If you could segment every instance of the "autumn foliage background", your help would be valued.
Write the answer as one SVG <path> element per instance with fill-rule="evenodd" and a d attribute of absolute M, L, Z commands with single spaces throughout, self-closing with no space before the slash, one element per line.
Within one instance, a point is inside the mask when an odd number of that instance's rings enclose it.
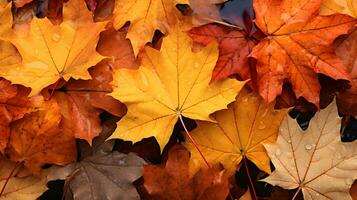
<path fill-rule="evenodd" d="M 357 119 L 357 0 L 139 0 L 0 0 L 0 200 L 65 199 L 129 200 L 134 199 L 218 199 L 357 199 L 357 185 L 353 184 L 357 176 Z"/>

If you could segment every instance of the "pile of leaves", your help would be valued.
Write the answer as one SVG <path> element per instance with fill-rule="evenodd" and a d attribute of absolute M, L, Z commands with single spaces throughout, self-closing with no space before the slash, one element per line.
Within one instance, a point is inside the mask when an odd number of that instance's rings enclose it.
<path fill-rule="evenodd" d="M 357 199 L 357 184 L 353 184 L 357 176 L 357 101 L 357 2 L 352 0 L 231 0 L 44 0 L 0 0 L 0 200 L 65 199 L 85 200 L 180 199 L 188 200 L 261 199 Z"/>

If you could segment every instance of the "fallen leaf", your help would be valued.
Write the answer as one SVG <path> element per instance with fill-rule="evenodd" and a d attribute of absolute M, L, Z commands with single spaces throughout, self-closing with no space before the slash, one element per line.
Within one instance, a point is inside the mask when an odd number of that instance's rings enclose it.
<path fill-rule="evenodd" d="M 357 16 L 357 1 L 355 0 L 323 0 L 322 3 L 320 10 L 320 14 L 323 15 L 328 15 L 336 13 L 346 14 L 356 18 Z"/>
<path fill-rule="evenodd" d="M 0 0 L 0 39 L 3 39 L 3 34 L 11 28 L 13 20 L 12 16 L 11 7 L 11 3 L 10 3 L 6 0 Z"/>
<path fill-rule="evenodd" d="M 209 24 L 204 26 L 194 28 L 189 31 L 189 35 L 193 38 L 194 41 L 204 45 L 208 45 L 211 41 L 216 40 L 219 44 L 219 57 L 215 68 L 212 75 L 212 82 L 217 80 L 226 78 L 231 75 L 237 74 L 244 80 L 250 79 L 250 74 L 248 61 L 248 57 L 255 43 L 254 41 L 247 39 L 247 35 L 244 31 L 240 31 L 226 26 L 215 24 Z"/>
<path fill-rule="evenodd" d="M 38 111 L 27 115 L 21 119 L 12 123 L 10 138 L 6 151 L 11 160 L 18 162 L 24 162 L 24 164 L 29 170 L 35 174 L 40 174 L 41 166 L 47 163 L 52 164 L 63 165 L 76 161 L 76 147 L 74 135 L 72 128 L 64 126 L 62 121 L 61 110 L 56 100 L 53 97 L 51 100 L 43 102 Z"/>
<path fill-rule="evenodd" d="M 168 155 L 168 159 L 164 166 L 148 165 L 144 166 L 144 186 L 148 193 L 151 199 L 162 200 L 166 199 L 179 200 L 183 199 L 188 200 L 207 200 L 211 199 L 220 200 L 218 199 L 225 200 L 229 192 L 228 183 L 228 177 L 224 170 L 220 170 L 217 166 L 199 172 L 190 180 L 189 173 L 188 164 L 190 156 L 189 152 L 181 146 L 178 145 L 171 148 Z"/>
<path fill-rule="evenodd" d="M 341 119 L 338 115 L 336 105 L 334 101 L 327 108 L 320 111 L 313 117 L 307 130 L 305 131 L 301 130 L 297 124 L 293 119 L 286 117 L 281 126 L 279 136 L 276 144 L 266 144 L 264 145 L 276 169 L 272 175 L 262 180 L 268 183 L 279 186 L 285 189 L 293 189 L 298 188 L 297 192 L 302 191 L 305 200 L 316 199 L 351 199 L 349 190 L 353 182 L 357 177 L 357 149 L 356 142 L 348 143 L 342 143 L 340 140 L 340 127 Z"/>
<path fill-rule="evenodd" d="M 76 200 L 86 199 L 91 200 L 99 199 L 114 200 L 120 199 L 125 200 L 129 200 L 140 199 L 135 187 L 132 182 L 136 180 L 142 176 L 142 167 L 145 161 L 141 158 L 131 153 L 129 155 L 116 152 L 97 151 L 94 155 L 90 156 L 79 162 L 71 164 L 61 168 L 58 167 L 52 168 L 48 176 L 48 180 L 67 179 L 69 185 L 69 189 L 73 192 L 73 199 Z"/>
<path fill-rule="evenodd" d="M 356 52 L 357 46 L 357 27 L 355 30 L 349 34 L 349 36 L 341 43 L 339 45 L 336 49 L 337 54 L 342 60 L 344 64 L 346 71 L 350 74 L 352 87 L 345 91 L 341 92 L 337 95 L 337 101 L 338 109 L 341 114 L 357 116 L 357 50 Z"/>
<path fill-rule="evenodd" d="M 337 36 L 347 33 L 350 28 L 357 22 L 357 20 L 345 15 L 337 14 L 326 16 L 319 16 L 320 0 L 289 1 L 267 0 L 258 0 L 254 2 L 254 8 L 256 16 L 255 23 L 267 36 L 258 43 L 253 49 L 251 56 L 258 60 L 256 67 L 258 78 L 258 89 L 261 96 L 268 102 L 272 102 L 282 91 L 282 86 L 285 79 L 289 80 L 292 85 L 297 98 L 302 97 L 317 106 L 319 105 L 319 97 L 320 87 L 317 77 L 317 73 L 324 74 L 335 79 L 344 79 L 349 80 L 348 74 L 344 69 L 342 61 L 333 53 L 332 43 Z"/>
<path fill-rule="evenodd" d="M 32 88 L 31 95 L 37 94 L 45 87 L 56 82 L 61 78 L 68 80 L 71 78 L 78 79 L 91 79 L 87 69 L 96 64 L 104 58 L 96 52 L 95 49 L 99 37 L 99 33 L 104 29 L 106 22 L 102 22 L 94 23 L 91 14 L 87 9 L 81 0 L 72 0 L 64 6 L 64 22 L 57 26 L 52 24 L 47 18 L 42 19 L 34 18 L 31 23 L 31 29 L 25 34 L 21 31 L 12 30 L 13 32 L 9 31 L 6 37 L 9 41 L 13 43 L 19 51 L 23 59 L 22 63 L 12 67 L 0 67 L 0 76 L 4 77 L 15 84 L 20 84 Z"/>
<path fill-rule="evenodd" d="M 92 143 L 92 139 L 97 136 L 102 131 L 101 122 L 99 115 L 105 111 L 117 116 L 122 116 L 126 113 L 126 109 L 125 105 L 119 102 L 119 101 L 108 95 L 112 90 L 110 83 L 112 80 L 112 72 L 109 65 L 104 61 L 89 69 L 92 79 L 90 80 L 75 80 L 71 79 L 66 85 L 64 85 L 60 91 L 56 91 L 53 96 L 55 97 L 61 108 L 62 115 L 68 119 L 66 122 L 72 126 L 76 138 L 85 139 L 90 144 Z"/>
<path fill-rule="evenodd" d="M 2 189 L 7 179 L 8 181 L 6 186 L 1 196 L 0 195 L 0 200 L 27 200 L 37 199 L 41 194 L 47 190 L 46 183 L 46 178 L 44 173 L 39 177 L 30 176 L 22 177 L 17 177 L 15 172 L 12 177 L 10 175 L 12 170 L 17 167 L 16 163 L 10 161 L 2 157 L 0 159 L 0 188 Z"/>
<path fill-rule="evenodd" d="M 189 0 L 189 2 L 190 6 L 193 11 L 193 25 L 201 25 L 214 22 L 218 22 L 223 21 L 220 15 L 219 5 L 217 4 L 222 4 L 228 0 Z"/>
<path fill-rule="evenodd" d="M 250 160 L 260 169 L 270 174 L 270 160 L 263 146 L 263 143 L 271 143 L 275 142 L 278 134 L 278 129 L 284 117 L 287 113 L 287 110 L 274 110 L 274 104 L 266 105 L 263 99 L 256 93 L 249 93 L 247 89 L 240 92 L 235 102 L 229 105 L 227 110 L 218 111 L 211 116 L 217 123 L 197 121 L 197 128 L 190 133 L 198 146 L 209 163 L 222 163 L 225 168 L 230 174 L 234 174 L 237 169 L 237 165 L 245 158 Z M 197 170 L 206 166 L 202 158 L 193 144 L 186 137 L 187 147 L 191 153 L 190 168 L 190 175 L 194 174 Z"/>
<path fill-rule="evenodd" d="M 188 0 L 144 0 L 140 1 L 124 0 L 116 0 L 113 15 L 114 20 L 113 24 L 116 29 L 122 28 L 126 22 L 130 22 L 130 26 L 128 32 L 127 38 L 129 38 L 133 47 L 134 53 L 136 57 L 139 52 L 144 46 L 146 43 L 151 42 L 154 35 L 155 30 L 158 30 L 164 34 L 168 32 L 168 30 L 176 24 L 177 20 L 181 15 L 179 11 L 176 7 L 176 4 L 188 4 Z"/>
<path fill-rule="evenodd" d="M 4 79 L 0 78 L 0 92 L 1 90 L 0 97 L 0 153 L 4 153 L 4 149 L 6 148 L 10 134 L 10 126 L 9 128 L 10 123 L 23 117 L 27 113 L 29 113 L 35 109 L 27 95 L 29 94 L 29 90 L 21 86 L 13 85 L 8 81 Z"/>
<path fill-rule="evenodd" d="M 159 51 L 148 46 L 143 53 L 141 66 L 138 70 L 122 69 L 117 70 L 114 76 L 113 86 L 114 90 L 110 95 L 127 105 L 128 109 L 127 113 L 118 123 L 118 127 L 109 139 L 117 138 L 137 142 L 145 138 L 154 136 L 158 142 L 162 150 L 170 138 L 173 128 L 180 115 L 193 119 L 205 120 L 212 121 L 209 115 L 215 111 L 226 108 L 227 104 L 233 101 L 237 93 L 245 83 L 230 79 L 222 80 L 209 85 L 211 75 L 218 56 L 217 43 L 212 43 L 204 48 L 200 51 L 195 53 L 191 50 L 192 42 L 188 36 L 177 26 L 174 31 L 164 38 L 160 51 Z"/>
<path fill-rule="evenodd" d="M 138 64 L 136 62 L 135 57 L 130 41 L 126 39 L 126 31 L 117 31 L 111 27 L 109 30 L 103 31 L 100 35 L 100 39 L 97 46 L 97 51 L 102 55 L 109 57 L 107 60 L 113 69 L 124 68 L 129 68 L 134 69 L 138 68 Z"/>

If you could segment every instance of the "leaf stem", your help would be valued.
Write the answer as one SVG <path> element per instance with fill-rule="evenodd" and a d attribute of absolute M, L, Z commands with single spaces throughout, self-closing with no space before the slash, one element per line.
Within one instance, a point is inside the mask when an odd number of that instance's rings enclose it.
<path fill-rule="evenodd" d="M 230 27 L 235 28 L 239 30 L 244 30 L 242 27 L 231 24 L 221 21 L 205 17 L 200 18 L 208 21 L 212 23 L 216 23 Z"/>
<path fill-rule="evenodd" d="M 0 197 L 2 196 L 8 183 L 13 176 L 16 170 L 22 166 L 23 162 L 16 162 L 16 163 L 9 175 L 6 179 L 4 185 L 3 185 L 1 190 L 0 193 Z"/>
<path fill-rule="evenodd" d="M 185 131 L 190 140 L 198 151 L 204 161 L 208 168 L 211 168 L 210 164 L 208 162 L 204 156 L 202 152 L 198 146 L 198 145 L 195 140 L 194 140 L 189 132 L 186 127 L 182 118 L 182 115 L 180 114 L 178 114 L 178 116 L 180 120 L 181 124 L 182 124 Z"/>
<path fill-rule="evenodd" d="M 60 80 L 57 80 L 54 86 L 51 91 L 50 96 L 48 100 L 50 100 L 52 97 L 58 85 Z"/>
<path fill-rule="evenodd" d="M 301 187 L 299 187 L 299 188 L 294 195 L 292 199 L 292 200 L 296 200 L 295 199 L 301 190 Z"/>
<path fill-rule="evenodd" d="M 65 181 L 63 191 L 62 198 L 60 199 L 64 200 L 67 192 L 68 190 L 69 184 L 70 182 L 74 177 L 80 170 L 80 168 L 76 168 L 78 169 L 75 169 L 72 173 L 68 175 Z"/>
<path fill-rule="evenodd" d="M 252 196 L 254 200 L 258 200 L 258 199 L 255 189 L 252 179 L 250 175 L 250 172 L 247 164 L 247 160 L 245 156 L 243 156 L 243 161 L 244 159 L 243 163 L 244 161 L 245 170 L 247 174 L 251 188 L 253 195 L 254 196 Z"/>

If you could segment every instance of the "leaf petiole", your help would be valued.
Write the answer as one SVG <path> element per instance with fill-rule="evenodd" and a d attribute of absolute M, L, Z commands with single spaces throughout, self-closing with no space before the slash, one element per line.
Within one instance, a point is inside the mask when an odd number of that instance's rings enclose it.
<path fill-rule="evenodd" d="M 208 162 L 204 156 L 202 152 L 198 146 L 198 145 L 195 140 L 194 140 L 189 132 L 186 127 L 182 118 L 182 116 L 179 112 L 178 114 L 178 118 L 180 119 L 181 124 L 182 124 L 185 131 L 190 140 L 197 150 L 201 156 L 208 168 L 211 168 L 210 164 Z"/>

